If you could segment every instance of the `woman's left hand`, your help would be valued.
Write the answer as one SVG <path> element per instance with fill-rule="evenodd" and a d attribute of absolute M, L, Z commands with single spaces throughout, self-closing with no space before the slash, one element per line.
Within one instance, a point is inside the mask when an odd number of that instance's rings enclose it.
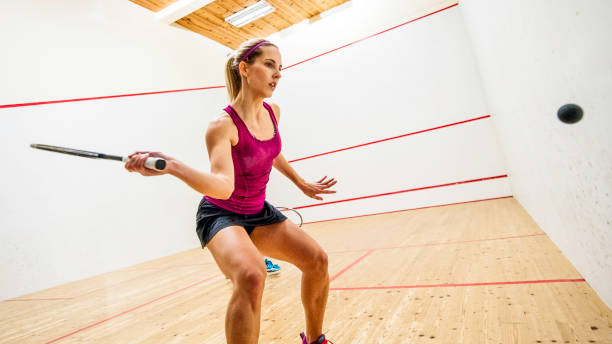
<path fill-rule="evenodd" d="M 333 178 L 328 178 L 325 176 L 320 180 L 313 183 L 309 182 L 305 182 L 301 185 L 299 187 L 307 196 L 317 200 L 322 200 L 324 199 L 317 194 L 331 194 L 337 192 L 333 190 L 328 190 L 338 182 Z"/>

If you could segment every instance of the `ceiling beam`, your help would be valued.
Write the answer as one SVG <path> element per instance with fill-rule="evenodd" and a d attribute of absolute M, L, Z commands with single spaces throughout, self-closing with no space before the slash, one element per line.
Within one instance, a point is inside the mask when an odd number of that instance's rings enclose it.
<path fill-rule="evenodd" d="M 180 0 L 173 3 L 157 13 L 156 15 L 159 20 L 167 24 L 171 24 L 180 19 L 216 0 Z"/>

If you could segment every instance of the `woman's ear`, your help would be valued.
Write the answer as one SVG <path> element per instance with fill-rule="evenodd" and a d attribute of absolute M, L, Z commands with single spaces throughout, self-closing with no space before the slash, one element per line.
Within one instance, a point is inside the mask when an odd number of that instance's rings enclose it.
<path fill-rule="evenodd" d="M 242 76 L 244 72 L 245 75 L 246 73 L 246 63 L 243 62 L 245 61 L 240 61 L 238 67 L 239 75 Z"/>

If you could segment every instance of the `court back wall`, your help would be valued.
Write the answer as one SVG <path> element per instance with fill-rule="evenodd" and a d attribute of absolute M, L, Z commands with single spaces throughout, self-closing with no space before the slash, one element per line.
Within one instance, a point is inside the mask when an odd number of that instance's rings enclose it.
<path fill-rule="evenodd" d="M 285 69 L 278 89 L 273 98 L 281 107 L 281 129 L 286 159 L 292 160 L 489 115 L 479 74 L 461 13 L 453 2 L 421 1 L 410 7 L 398 1 L 384 2 L 353 1 L 317 22 L 302 24 L 302 29 L 276 34 L 270 38 L 281 47 Z M 307 179 L 313 181 L 326 175 L 337 178 L 336 194 L 326 196 L 323 202 L 308 198 L 279 173 L 274 171 L 269 188 L 269 198 L 278 205 L 301 208 L 305 221 L 309 222 L 413 208 L 499 197 L 511 195 L 507 177 L 411 192 L 400 192 L 406 190 L 505 175 L 505 164 L 490 118 L 479 120 L 294 162 L 292 166 Z M 385 20 L 385 27 L 369 19 L 379 17 Z M 338 203 L 319 205 L 328 202 Z"/>

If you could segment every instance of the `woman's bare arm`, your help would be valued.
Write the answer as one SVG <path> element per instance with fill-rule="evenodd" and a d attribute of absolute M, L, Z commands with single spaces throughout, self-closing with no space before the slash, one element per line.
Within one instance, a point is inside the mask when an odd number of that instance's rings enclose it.
<path fill-rule="evenodd" d="M 180 179 L 199 193 L 215 198 L 222 199 L 226 199 L 230 197 L 234 189 L 234 170 L 231 152 L 231 142 L 230 137 L 232 129 L 226 118 L 222 117 L 212 122 L 209 126 L 206 133 L 206 144 L 208 151 L 210 162 L 210 173 L 197 170 L 189 166 L 178 160 L 158 152 L 137 152 L 130 155 L 130 159 L 126 164 L 126 169 L 131 172 L 138 172 L 145 176 L 149 176 L 165 174 L 170 174 Z M 144 161 L 149 157 L 160 157 L 165 159 L 167 163 L 166 168 L 162 171 L 152 170 L 144 167 Z"/>

